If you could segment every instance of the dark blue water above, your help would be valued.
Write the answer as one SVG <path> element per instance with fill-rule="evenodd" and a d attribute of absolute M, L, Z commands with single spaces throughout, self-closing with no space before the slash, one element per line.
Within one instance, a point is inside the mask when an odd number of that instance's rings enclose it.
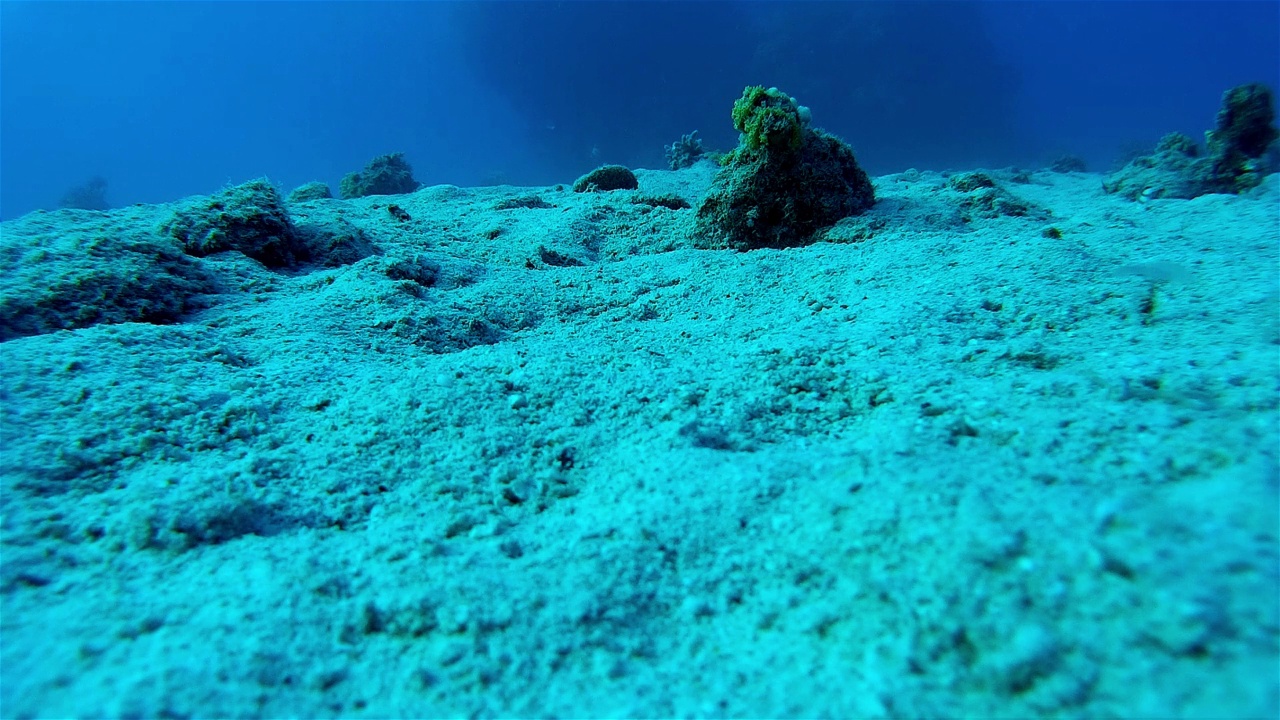
<path fill-rule="evenodd" d="M 286 189 L 314 179 L 332 184 L 382 152 L 403 151 L 424 184 L 550 184 L 569 181 L 601 163 L 665 168 L 664 147 L 695 129 L 710 149 L 729 149 L 737 140 L 728 112 L 745 85 L 777 86 L 813 110 L 814 123 L 848 140 L 872 175 L 903 170 L 1046 165 L 1059 155 L 1074 154 L 1099 171 L 1175 129 L 1196 137 L 1211 127 L 1224 90 L 1244 82 L 1280 85 L 1280 2 L 633 2 L 338 3 L 334 2 L 0 3 L 0 217 L 57 207 L 69 189 L 100 177 L 109 205 L 166 201 L 264 175 Z"/>

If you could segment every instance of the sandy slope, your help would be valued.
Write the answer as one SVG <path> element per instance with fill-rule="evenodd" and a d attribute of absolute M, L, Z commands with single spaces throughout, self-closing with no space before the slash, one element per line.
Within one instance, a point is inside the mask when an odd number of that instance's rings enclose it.
<path fill-rule="evenodd" d="M 1280 175 L 1250 195 L 1134 203 L 1102 194 L 1098 175 L 991 173 L 1028 211 L 994 218 L 934 173 L 877 178 L 878 206 L 809 248 L 741 253 L 690 250 L 692 212 L 633 204 L 633 192 L 580 195 L 556 189 L 429 187 L 407 196 L 307 202 L 290 208 L 295 220 L 360 227 L 381 252 L 354 265 L 281 274 L 233 252 L 194 261 L 218 281 L 209 307 L 170 325 L 106 324 L 9 340 L 0 346 L 3 449 L 1 712 L 4 716 L 940 716 L 1246 716 L 1275 714 L 1280 698 L 1277 594 Z M 152 233 L 170 208 L 38 214 L 0 226 L 7 249 L 71 234 Z M 677 193 L 696 203 L 713 171 L 705 164 L 680 172 L 639 172 L 642 195 Z M 536 195 L 548 206 L 493 210 L 500 201 Z M 76 257 L 91 276 L 115 258 Z"/>

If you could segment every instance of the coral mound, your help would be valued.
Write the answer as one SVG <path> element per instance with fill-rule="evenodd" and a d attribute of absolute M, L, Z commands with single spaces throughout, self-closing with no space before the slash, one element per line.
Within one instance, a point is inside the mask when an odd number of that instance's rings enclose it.
<path fill-rule="evenodd" d="M 1162 138 L 1152 154 L 1138 157 L 1103 182 L 1104 191 L 1136 200 L 1163 198 L 1189 199 L 1212 193 L 1237 194 L 1259 186 L 1263 176 L 1277 169 L 1268 166 L 1267 153 L 1275 151 L 1276 139 L 1280 134 L 1275 125 L 1274 98 L 1270 90 L 1261 84 L 1248 84 L 1233 88 L 1224 93 L 1215 128 L 1205 134 L 1207 150 L 1203 152 L 1193 139 L 1179 133 L 1171 133 Z"/>
<path fill-rule="evenodd" d="M 578 179 L 573 186 L 574 191 L 579 193 L 588 192 L 600 192 L 638 188 L 638 182 L 635 175 L 629 168 L 619 165 L 605 165 L 594 170 Z"/>
<path fill-rule="evenodd" d="M 277 190 L 266 179 L 258 179 L 225 189 L 209 197 L 190 201 L 163 224 L 162 231 L 179 241 L 187 255 L 202 257 L 231 250 L 239 251 L 271 268 L 287 267 L 308 259 L 308 249 L 299 237 Z"/>
<path fill-rule="evenodd" d="M 740 250 L 802 246 L 816 241 L 818 232 L 846 217 L 860 213 L 874 204 L 874 192 L 867 174 L 858 166 L 852 149 L 838 137 L 810 127 L 810 111 L 776 88 L 748 87 L 734 106 L 732 118 L 741 135 L 739 146 L 722 160 L 722 166 L 696 217 L 695 244 L 708 249 L 730 248 Z"/>
<path fill-rule="evenodd" d="M 422 185 L 413 178 L 412 168 L 404 158 L 403 153 L 396 152 L 376 157 L 368 163 L 364 169 L 357 173 L 350 173 L 341 180 L 339 187 L 341 198 L 347 199 L 377 195 L 407 194 L 417 190 Z"/>

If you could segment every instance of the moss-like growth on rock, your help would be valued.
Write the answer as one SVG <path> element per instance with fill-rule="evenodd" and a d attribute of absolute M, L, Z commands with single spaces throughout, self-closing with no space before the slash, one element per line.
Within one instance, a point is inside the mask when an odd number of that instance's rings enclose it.
<path fill-rule="evenodd" d="M 379 252 L 377 248 L 364 231 L 338 216 L 326 222 L 302 223 L 296 226 L 297 236 L 306 246 L 310 262 L 315 265 L 323 267 L 337 267 L 354 263 Z"/>
<path fill-rule="evenodd" d="M 334 198 L 328 184 L 317 181 L 307 183 L 296 188 L 287 196 L 287 202 L 292 203 Z"/>
<path fill-rule="evenodd" d="M 184 251 L 193 256 L 202 257 L 235 249 L 271 268 L 290 266 L 309 258 L 309 250 L 293 225 L 276 188 L 264 179 L 257 179 L 187 203 L 162 225 L 161 230 L 181 242 Z"/>
<path fill-rule="evenodd" d="M 1238 154 L 1251 159 L 1259 158 L 1280 135 L 1275 123 L 1274 97 L 1270 89 L 1258 82 L 1235 87 L 1224 93 L 1221 107 L 1217 115 L 1215 129 L 1207 134 L 1206 138 L 1211 154 L 1217 155 Z"/>
<path fill-rule="evenodd" d="M 513 198 L 506 198 L 496 203 L 493 207 L 494 210 L 533 209 L 547 209 L 555 207 L 537 195 L 528 195 Z"/>
<path fill-rule="evenodd" d="M 742 135 L 741 143 L 749 149 L 756 150 L 764 148 L 798 150 L 802 142 L 802 134 L 808 123 L 808 110 L 796 103 L 794 99 L 775 88 L 766 89 L 761 86 L 749 86 L 744 91 L 743 96 L 735 102 L 732 113 L 733 125 Z"/>
<path fill-rule="evenodd" d="M 346 175 L 340 183 L 339 190 L 342 199 L 349 199 L 377 195 L 390 195 L 411 193 L 420 188 L 421 184 L 413 178 L 412 168 L 404 158 L 403 153 L 397 152 L 376 157 L 368 163 L 362 171 Z"/>
<path fill-rule="evenodd" d="M 748 86 L 733 108 L 733 122 L 742 133 L 739 146 L 721 160 L 721 167 L 707 196 L 702 200 L 695 219 L 694 243 L 699 247 L 744 250 L 798 246 L 818 241 L 818 232 L 846 217 L 862 212 L 874 203 L 874 192 L 868 176 L 858 165 L 850 147 L 839 138 L 809 126 L 809 111 L 775 88 L 767 89 Z"/>
<path fill-rule="evenodd" d="M 667 194 L 658 196 L 642 196 L 633 198 L 632 202 L 635 204 L 640 204 L 652 207 L 661 207 L 672 210 L 682 210 L 691 208 L 690 203 L 680 196 L 673 194 Z"/>
<path fill-rule="evenodd" d="M 581 177 L 574 183 L 573 190 L 578 193 L 589 192 L 600 192 L 638 188 L 638 180 L 634 174 L 629 168 L 619 165 L 604 165 Z"/>
<path fill-rule="evenodd" d="M 0 233 L 0 303 L 0 343 L 21 337 L 107 324 L 136 322 L 158 324 L 175 323 L 191 312 L 207 307 L 218 286 L 212 276 L 168 237 L 157 237 L 150 228 L 134 226 L 106 213 L 31 213 L 19 219 L 5 222 Z"/>
<path fill-rule="evenodd" d="M 1192 139 L 1179 133 L 1171 133 L 1161 138 L 1152 154 L 1140 156 L 1132 160 L 1123 168 L 1104 179 L 1103 188 L 1106 192 L 1121 195 L 1131 200 L 1159 198 L 1179 198 L 1188 199 L 1213 191 L 1207 184 L 1205 174 L 1209 167 L 1199 159 L 1200 150 Z"/>
<path fill-rule="evenodd" d="M 997 183 L 988 175 L 984 173 L 975 171 L 954 175 L 949 178 L 947 183 L 950 188 L 959 192 L 969 193 L 984 188 L 995 188 Z"/>

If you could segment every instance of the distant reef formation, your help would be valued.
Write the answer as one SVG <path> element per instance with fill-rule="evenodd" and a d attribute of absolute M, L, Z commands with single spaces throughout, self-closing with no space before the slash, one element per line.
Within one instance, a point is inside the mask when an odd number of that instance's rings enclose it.
<path fill-rule="evenodd" d="M 62 208 L 101 211 L 110 210 L 110 205 L 106 198 L 107 180 L 100 176 L 94 176 L 83 184 L 69 189 L 62 197 L 58 206 Z"/>
<path fill-rule="evenodd" d="M 1189 199 L 1212 193 L 1237 194 L 1259 185 L 1265 175 L 1280 170 L 1280 132 L 1276 128 L 1274 95 L 1269 87 L 1254 83 L 1234 87 L 1224 93 L 1214 129 L 1205 133 L 1205 147 L 1201 147 L 1192 138 L 1180 133 L 1169 133 L 1159 141 L 1153 153 L 1135 158 L 1124 167 L 1103 180 L 1104 191 L 1138 201 L 1160 198 Z"/>
<path fill-rule="evenodd" d="M 679 141 L 673 143 L 665 148 L 665 157 L 671 170 L 677 170 L 690 167 L 706 154 L 702 141 L 698 136 L 698 131 L 694 130 L 693 132 L 683 135 Z"/>

